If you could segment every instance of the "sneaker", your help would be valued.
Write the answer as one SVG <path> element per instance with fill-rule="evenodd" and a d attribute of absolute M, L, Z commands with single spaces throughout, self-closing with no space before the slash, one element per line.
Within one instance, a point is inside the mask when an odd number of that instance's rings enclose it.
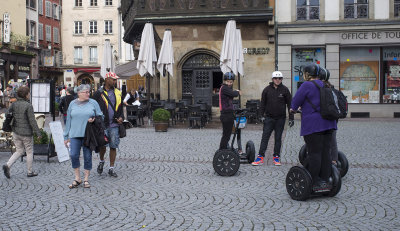
<path fill-rule="evenodd" d="M 276 166 L 281 166 L 280 157 L 278 156 L 274 156 L 273 158 L 273 162 L 275 165 Z"/>
<path fill-rule="evenodd" d="M 262 165 L 264 162 L 264 157 L 260 155 L 258 155 L 258 156 L 254 162 L 252 162 L 252 165 L 255 166 Z"/>
<path fill-rule="evenodd" d="M 5 175 L 9 180 L 10 176 L 10 169 L 7 165 L 3 165 L 4 176 Z"/>
<path fill-rule="evenodd" d="M 110 168 L 108 174 L 112 177 L 118 177 L 118 176 L 115 171 L 114 168 Z"/>
<path fill-rule="evenodd" d="M 106 162 L 100 162 L 97 168 L 98 175 L 99 173 L 101 175 L 103 171 L 104 163 Z"/>

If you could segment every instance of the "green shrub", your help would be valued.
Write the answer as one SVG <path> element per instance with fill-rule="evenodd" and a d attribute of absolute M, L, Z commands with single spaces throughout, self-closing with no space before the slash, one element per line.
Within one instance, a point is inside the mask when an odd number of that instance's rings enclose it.
<path fill-rule="evenodd" d="M 165 122 L 169 121 L 170 117 L 170 113 L 169 111 L 162 108 L 160 108 L 156 109 L 153 113 L 153 121 L 158 122 Z"/>
<path fill-rule="evenodd" d="M 49 142 L 49 137 L 47 133 L 48 132 L 45 132 L 42 128 L 40 131 L 41 135 L 41 139 L 38 138 L 34 132 L 34 144 L 48 144 Z"/>
<path fill-rule="evenodd" d="M 59 103 L 56 102 L 54 103 L 55 111 L 59 111 Z"/>

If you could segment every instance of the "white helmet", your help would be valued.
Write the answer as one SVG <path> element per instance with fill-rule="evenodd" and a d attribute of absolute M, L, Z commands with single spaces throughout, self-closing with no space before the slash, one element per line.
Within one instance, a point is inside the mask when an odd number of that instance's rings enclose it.
<path fill-rule="evenodd" d="M 283 74 L 279 71 L 274 71 L 272 74 L 272 78 L 283 78 Z"/>

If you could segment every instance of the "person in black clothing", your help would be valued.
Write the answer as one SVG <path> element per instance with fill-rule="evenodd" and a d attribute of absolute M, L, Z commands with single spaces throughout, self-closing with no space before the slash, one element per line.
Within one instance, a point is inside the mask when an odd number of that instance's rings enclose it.
<path fill-rule="evenodd" d="M 234 115 L 233 104 L 232 102 L 234 97 L 241 95 L 241 90 L 232 90 L 232 86 L 236 76 L 232 73 L 228 72 L 224 74 L 224 82 L 221 87 L 219 93 L 219 105 L 221 114 L 220 119 L 222 123 L 223 129 L 223 134 L 220 143 L 219 149 L 227 149 L 228 144 L 232 132 L 232 128 L 234 123 Z"/>
<path fill-rule="evenodd" d="M 255 166 L 263 164 L 264 162 L 265 153 L 272 131 L 275 131 L 274 135 L 275 141 L 274 147 L 273 160 L 274 164 L 278 166 L 281 165 L 280 158 L 281 144 L 281 140 L 285 122 L 286 118 L 286 107 L 289 112 L 292 98 L 291 94 L 288 88 L 282 84 L 283 75 L 280 71 L 276 71 L 272 73 L 272 82 L 263 90 L 260 108 L 260 112 L 264 124 L 263 127 L 263 131 L 259 153 L 258 158 L 251 164 Z M 294 124 L 294 114 L 289 113 L 289 125 L 291 128 Z M 265 114 L 266 118 L 263 118 Z"/>
<path fill-rule="evenodd" d="M 66 96 L 62 97 L 59 106 L 59 110 L 63 115 L 63 119 L 65 125 L 66 123 L 67 113 L 69 105 L 75 98 L 74 93 L 74 89 L 70 87 L 69 87 L 66 92 Z"/>

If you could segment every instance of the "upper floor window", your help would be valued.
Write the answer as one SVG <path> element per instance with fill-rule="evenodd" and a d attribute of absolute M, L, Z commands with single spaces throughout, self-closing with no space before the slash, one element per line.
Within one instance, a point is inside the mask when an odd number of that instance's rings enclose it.
<path fill-rule="evenodd" d="M 400 0 L 394 0 L 394 17 L 400 17 Z"/>
<path fill-rule="evenodd" d="M 45 4 L 45 16 L 48 17 L 52 17 L 52 5 L 50 1 L 46 1 Z"/>
<path fill-rule="evenodd" d="M 297 20 L 318 20 L 319 18 L 319 10 L 320 12 L 319 5 L 319 0 L 297 0 Z"/>
<path fill-rule="evenodd" d="M 56 5 L 58 4 L 53 4 L 53 18 L 59 20 L 60 20 L 60 13 L 61 9 L 60 11 L 60 6 Z"/>
<path fill-rule="evenodd" d="M 82 21 L 75 21 L 74 24 L 74 34 L 82 34 Z"/>
<path fill-rule="evenodd" d="M 89 49 L 89 63 L 94 64 L 96 64 L 98 61 L 97 47 L 93 46 L 90 46 Z"/>
<path fill-rule="evenodd" d="M 104 33 L 107 34 L 112 34 L 112 20 L 105 20 L 105 28 Z"/>
<path fill-rule="evenodd" d="M 36 39 L 36 23 L 34 21 L 30 21 L 29 36 L 30 41 L 35 41 Z"/>
<path fill-rule="evenodd" d="M 54 26 L 53 31 L 53 39 L 54 43 L 59 43 L 59 32 L 58 28 L 55 28 Z"/>
<path fill-rule="evenodd" d="M 97 21 L 90 21 L 89 24 L 89 34 L 95 34 L 99 33 L 97 31 Z"/>
<path fill-rule="evenodd" d="M 33 9 L 36 9 L 36 0 L 26 0 L 26 6 Z"/>
<path fill-rule="evenodd" d="M 74 47 L 74 63 L 77 64 L 82 64 L 83 62 L 82 51 L 82 47 Z"/>
<path fill-rule="evenodd" d="M 344 18 L 349 19 L 364 18 L 368 18 L 368 0 L 344 0 Z"/>
<path fill-rule="evenodd" d="M 45 30 L 46 28 L 46 41 L 51 42 L 51 37 L 52 39 L 51 32 L 51 26 L 50 25 L 46 25 Z"/>
<path fill-rule="evenodd" d="M 43 15 L 43 0 L 38 0 L 38 13 L 41 15 Z"/>
<path fill-rule="evenodd" d="M 75 0 L 75 7 L 82 7 L 82 0 Z"/>
<path fill-rule="evenodd" d="M 39 37 L 38 35 L 39 39 L 39 40 L 43 40 L 44 36 L 43 38 L 43 24 L 39 23 Z"/>
<path fill-rule="evenodd" d="M 112 6 L 112 0 L 105 0 L 105 5 L 108 6 Z"/>
<path fill-rule="evenodd" d="M 97 0 L 90 0 L 90 6 L 97 6 Z"/>

